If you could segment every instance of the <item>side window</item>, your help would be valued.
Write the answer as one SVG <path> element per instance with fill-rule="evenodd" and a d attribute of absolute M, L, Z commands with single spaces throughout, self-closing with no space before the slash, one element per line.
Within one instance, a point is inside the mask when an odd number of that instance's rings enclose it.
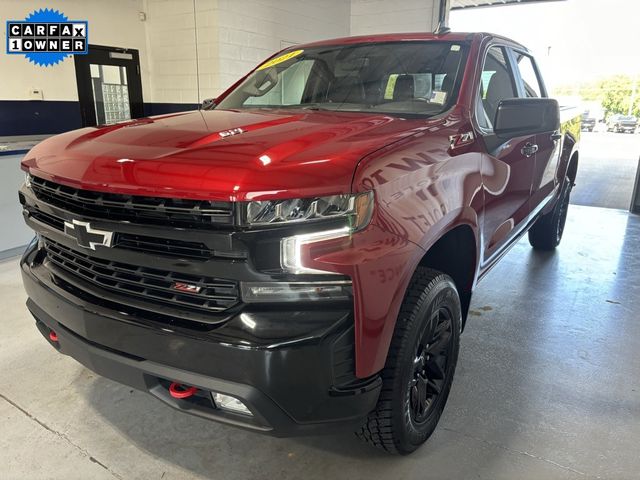
<path fill-rule="evenodd" d="M 524 84 L 525 96 L 531 98 L 538 98 L 543 96 L 541 87 L 533 60 L 530 56 L 516 52 L 516 56 L 520 73 Z"/>
<path fill-rule="evenodd" d="M 491 130 L 499 102 L 504 99 L 517 97 L 514 76 L 507 60 L 506 53 L 503 47 L 494 46 L 490 48 L 486 56 L 481 76 L 478 99 L 476 107 L 476 114 L 479 125 L 486 130 Z"/>

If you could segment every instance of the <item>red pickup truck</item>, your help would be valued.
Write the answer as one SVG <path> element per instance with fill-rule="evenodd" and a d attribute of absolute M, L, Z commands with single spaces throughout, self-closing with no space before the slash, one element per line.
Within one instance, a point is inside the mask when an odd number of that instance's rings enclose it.
<path fill-rule="evenodd" d="M 578 163 L 579 114 L 560 110 L 556 101 L 549 98 L 534 58 L 520 43 L 485 33 L 422 33 L 345 38 L 296 46 L 274 55 L 200 110 L 78 130 L 50 138 L 32 149 L 21 164 L 28 176 L 19 193 L 26 222 L 38 233 L 21 260 L 23 280 L 37 327 L 53 347 L 100 374 L 149 393 L 177 409 L 217 421 L 277 435 L 310 434 L 339 426 L 355 428 L 361 438 L 390 452 L 411 453 L 430 436 L 439 420 L 452 384 L 462 331 L 475 285 L 526 231 L 534 248 L 553 249 L 560 243 Z"/>

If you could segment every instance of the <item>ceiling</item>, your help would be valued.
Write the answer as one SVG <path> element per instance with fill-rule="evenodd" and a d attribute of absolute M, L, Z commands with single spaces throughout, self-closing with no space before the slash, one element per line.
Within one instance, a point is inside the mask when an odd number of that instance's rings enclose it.
<path fill-rule="evenodd" d="M 451 0 L 450 6 L 451 10 L 468 9 L 472 8 L 485 7 L 508 5 L 512 5 L 530 3 L 536 3 L 558 1 L 566 1 L 564 0 Z"/>

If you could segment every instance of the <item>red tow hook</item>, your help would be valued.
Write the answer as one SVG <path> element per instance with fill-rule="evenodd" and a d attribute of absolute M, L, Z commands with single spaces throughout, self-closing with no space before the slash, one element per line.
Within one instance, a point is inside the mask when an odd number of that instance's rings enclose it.
<path fill-rule="evenodd" d="M 178 399 L 184 399 L 192 397 L 197 391 L 197 388 L 192 386 L 186 386 L 176 382 L 172 382 L 169 388 L 169 392 L 172 397 Z"/>
<path fill-rule="evenodd" d="M 55 331 L 51 330 L 49 333 L 49 339 L 53 342 L 58 342 L 58 336 Z"/>

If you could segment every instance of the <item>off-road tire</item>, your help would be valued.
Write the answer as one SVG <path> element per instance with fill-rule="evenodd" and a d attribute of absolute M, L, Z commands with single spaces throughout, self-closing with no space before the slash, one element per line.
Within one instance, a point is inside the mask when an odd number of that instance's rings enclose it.
<path fill-rule="evenodd" d="M 560 195 L 552 211 L 540 217 L 529 230 L 528 235 L 530 245 L 536 249 L 541 250 L 553 250 L 560 244 L 564 231 L 570 199 L 570 195 L 572 187 L 572 181 L 566 176 L 562 186 Z"/>
<path fill-rule="evenodd" d="M 376 409 L 369 414 L 364 424 L 356 433 L 358 437 L 374 446 L 391 453 L 407 454 L 413 452 L 428 439 L 435 429 L 444 408 L 451 388 L 458 356 L 461 325 L 461 308 L 459 296 L 453 281 L 449 276 L 429 268 L 419 267 L 414 274 L 400 310 L 385 366 L 381 373 L 383 385 Z M 419 401 L 422 395 L 432 395 L 430 403 Z M 446 359 L 442 362 L 442 355 L 436 353 L 442 348 L 446 353 Z M 428 337 L 434 340 L 431 344 L 425 343 Z"/>

